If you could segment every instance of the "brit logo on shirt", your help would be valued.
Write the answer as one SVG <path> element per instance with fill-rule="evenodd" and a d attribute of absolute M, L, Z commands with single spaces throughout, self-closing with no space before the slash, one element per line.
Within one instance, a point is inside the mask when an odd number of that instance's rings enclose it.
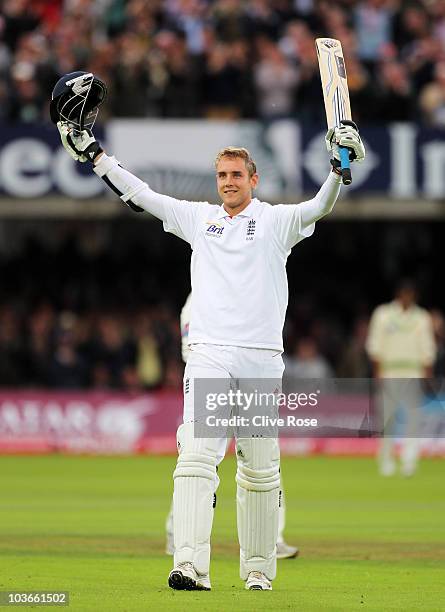
<path fill-rule="evenodd" d="M 246 240 L 253 240 L 255 232 L 256 221 L 252 219 L 248 222 L 246 237 Z"/>
<path fill-rule="evenodd" d="M 215 223 L 210 222 L 206 222 L 208 226 L 206 232 L 206 236 L 218 237 L 222 236 L 224 228 L 222 225 Z"/>

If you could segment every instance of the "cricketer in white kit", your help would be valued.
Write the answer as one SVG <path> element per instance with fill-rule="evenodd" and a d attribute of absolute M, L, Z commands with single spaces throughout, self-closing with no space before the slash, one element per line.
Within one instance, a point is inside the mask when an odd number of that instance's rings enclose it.
<path fill-rule="evenodd" d="M 156 193 L 144 182 L 123 168 L 116 159 L 105 154 L 90 131 L 74 132 L 68 123 L 58 122 L 63 146 L 78 161 L 93 161 L 93 170 L 135 211 L 146 211 L 162 220 L 164 229 L 187 241 L 193 249 L 191 261 L 192 306 L 189 334 L 190 353 L 184 373 L 184 419 L 177 432 L 179 454 L 174 476 L 174 567 L 169 576 L 169 586 L 175 589 L 210 590 L 210 538 L 212 526 L 214 495 L 218 483 L 216 467 L 226 451 L 226 438 L 199 438 L 194 436 L 193 382 L 195 378 L 226 379 L 281 379 L 284 367 L 281 355 L 283 350 L 282 333 L 288 299 L 286 261 L 293 247 L 314 232 L 315 222 L 332 210 L 340 191 L 339 158 L 338 146 L 349 146 L 353 160 L 363 161 L 366 152 L 357 131 L 353 126 L 342 126 L 328 131 L 326 143 L 334 158 L 333 169 L 315 197 L 301 204 L 272 206 L 251 196 L 259 180 L 255 164 L 246 148 L 227 147 L 215 159 L 217 189 L 223 205 L 183 201 Z M 280 490 L 279 449 L 277 438 L 248 438 L 236 439 L 237 468 L 237 518 L 240 549 L 240 575 L 248 590 L 269 590 L 276 573 L 276 549 Z"/>
<path fill-rule="evenodd" d="M 289 559 L 297 557 L 299 553 L 299 548 L 288 544 L 284 539 L 284 532 L 286 524 L 286 516 L 285 495 L 281 476 L 281 497 L 278 515 L 278 527 L 277 546 L 276 553 L 277 559 Z M 181 354 L 183 362 L 186 363 L 190 354 L 189 339 L 189 331 L 191 314 L 192 292 L 187 297 L 180 314 L 181 346 Z M 172 504 L 166 520 L 166 553 L 170 555 L 174 555 L 173 512 L 173 504 Z"/>
<path fill-rule="evenodd" d="M 400 283 L 396 291 L 395 298 L 392 302 L 378 306 L 372 314 L 367 341 L 367 350 L 373 364 L 374 376 L 379 382 L 377 398 L 378 407 L 384 428 L 378 455 L 379 468 L 382 476 L 392 476 L 396 471 L 395 448 L 396 444 L 395 431 L 396 418 L 399 410 L 403 410 L 406 422 L 404 434 L 401 441 L 400 468 L 403 476 L 411 476 L 416 472 L 420 449 L 420 441 L 418 437 L 422 399 L 422 379 L 432 377 L 432 369 L 436 355 L 436 349 L 431 316 L 427 311 L 416 304 L 416 288 L 412 281 L 406 280 Z"/>

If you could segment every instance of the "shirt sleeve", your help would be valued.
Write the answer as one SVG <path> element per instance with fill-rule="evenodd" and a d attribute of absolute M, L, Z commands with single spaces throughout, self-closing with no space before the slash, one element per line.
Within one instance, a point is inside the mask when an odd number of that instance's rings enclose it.
<path fill-rule="evenodd" d="M 143 181 L 122 167 L 116 159 L 103 154 L 92 170 L 131 208 L 137 212 L 146 211 L 163 221 L 164 230 L 178 236 L 193 245 L 196 228 L 203 210 L 203 205 L 209 203 L 193 202 L 177 199 L 164 195 L 155 192 Z"/>
<path fill-rule="evenodd" d="M 340 192 L 341 177 L 331 172 L 315 197 L 310 200 L 294 205 L 278 205 L 273 207 L 274 212 L 276 219 L 275 228 L 277 236 L 279 242 L 286 250 L 290 249 L 303 239 L 312 235 L 315 229 L 315 222 L 330 212 L 331 212 Z"/>
<path fill-rule="evenodd" d="M 422 317 L 420 340 L 420 358 L 423 366 L 426 367 L 432 366 L 435 360 L 437 352 L 431 317 L 426 311 L 423 318 Z"/>

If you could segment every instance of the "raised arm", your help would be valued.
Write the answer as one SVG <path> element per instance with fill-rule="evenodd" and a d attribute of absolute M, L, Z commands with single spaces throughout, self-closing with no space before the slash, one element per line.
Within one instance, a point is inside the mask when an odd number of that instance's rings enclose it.
<path fill-rule="evenodd" d="M 276 220 L 275 229 L 278 244 L 287 251 L 303 239 L 312 235 L 315 228 L 315 222 L 331 212 L 340 192 L 341 178 L 341 167 L 339 147 L 347 147 L 350 152 L 350 161 L 363 161 L 365 154 L 365 149 L 358 132 L 356 125 L 352 122 L 342 122 L 341 126 L 329 130 L 326 136 L 326 146 L 332 155 L 331 164 L 333 169 L 316 195 L 310 200 L 294 205 L 279 205 L 275 207 L 275 216 Z"/>
<path fill-rule="evenodd" d="M 331 212 L 339 194 L 342 174 L 339 147 L 346 147 L 349 151 L 350 161 L 355 161 L 362 162 L 365 157 L 365 148 L 359 134 L 356 124 L 352 121 L 344 120 L 339 127 L 331 128 L 327 133 L 325 139 L 327 149 L 332 155 L 331 164 L 333 170 L 314 198 L 301 204 L 301 220 L 303 228 L 308 226 L 315 222 L 327 214 Z"/>
<path fill-rule="evenodd" d="M 150 189 L 146 183 L 122 167 L 115 157 L 106 154 L 90 130 L 84 130 L 79 134 L 75 134 L 67 122 L 59 122 L 57 126 L 59 130 L 63 146 L 75 161 L 84 162 L 92 162 L 93 170 L 134 212 L 148 212 L 165 222 L 167 218 L 167 209 L 180 201 L 157 193 Z"/>
<path fill-rule="evenodd" d="M 115 157 L 106 154 L 90 130 L 84 130 L 79 133 L 74 132 L 71 126 L 65 122 L 58 122 L 57 126 L 60 133 L 63 146 L 75 161 L 92 163 L 94 172 L 135 212 L 141 212 L 146 211 L 163 221 L 165 230 L 174 234 L 192 244 L 194 237 L 198 216 L 202 208 L 203 203 L 183 201 L 164 195 L 155 192 L 143 181 L 121 166 Z"/>
<path fill-rule="evenodd" d="M 141 212 L 146 211 L 153 215 L 164 222 L 167 222 L 168 217 L 170 210 L 178 205 L 185 205 L 189 204 L 168 196 L 160 194 L 152 190 L 147 184 L 127 170 L 122 167 L 115 157 L 110 157 L 103 152 L 94 164 L 93 170 L 130 208 L 136 212 Z"/>
<path fill-rule="evenodd" d="M 341 180 L 341 176 L 333 171 L 329 175 L 318 192 L 313 198 L 298 205 L 300 210 L 301 218 L 301 225 L 303 229 L 314 223 L 324 216 L 331 212 L 340 192 Z"/>

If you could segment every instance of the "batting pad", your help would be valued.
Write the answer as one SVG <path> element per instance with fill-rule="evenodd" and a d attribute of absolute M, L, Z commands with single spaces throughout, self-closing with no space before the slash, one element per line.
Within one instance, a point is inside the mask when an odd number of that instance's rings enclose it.
<path fill-rule="evenodd" d="M 216 467 L 217 463 L 217 453 L 219 446 L 219 439 L 202 439 L 194 438 L 194 423 L 185 423 L 178 428 L 177 437 L 179 454 L 176 468 L 173 475 L 174 480 L 173 511 L 175 553 L 174 554 L 174 565 L 185 561 L 192 562 L 199 574 L 208 574 L 210 562 L 210 537 L 212 526 L 214 510 L 214 495 L 217 485 Z"/>
<path fill-rule="evenodd" d="M 237 514 L 238 534 L 240 546 L 240 577 L 246 581 L 249 571 L 262 571 L 271 581 L 276 575 L 276 546 L 278 531 L 278 519 L 280 488 L 280 473 L 279 468 L 280 458 L 278 440 L 270 438 L 253 438 L 249 439 L 238 439 L 236 446 L 238 465 L 236 478 L 237 484 Z"/>

